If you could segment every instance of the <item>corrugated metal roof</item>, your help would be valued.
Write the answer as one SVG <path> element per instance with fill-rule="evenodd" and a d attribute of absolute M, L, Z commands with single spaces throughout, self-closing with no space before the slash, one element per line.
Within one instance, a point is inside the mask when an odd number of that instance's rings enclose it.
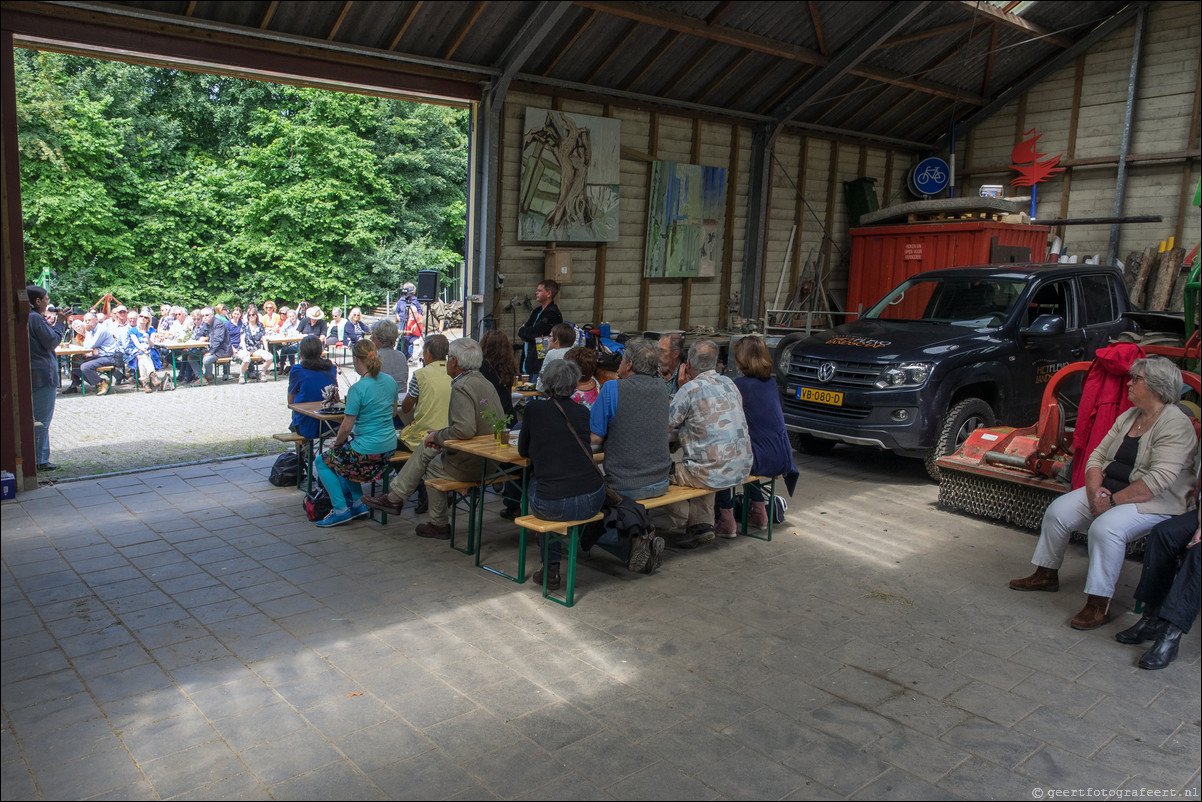
<path fill-rule="evenodd" d="M 563 12 L 520 67 L 514 79 L 607 95 L 705 107 L 748 119 L 777 118 L 801 103 L 787 122 L 837 128 L 854 135 L 929 143 L 941 136 L 950 121 L 984 106 L 1054 58 L 1128 4 L 1120 0 L 1036 3 L 1020 17 L 965 2 L 738 2 L 711 0 L 684 2 L 618 2 L 579 0 L 569 5 L 534 0 L 441 2 L 320 0 L 156 2 L 118 1 L 103 5 L 61 4 L 98 13 L 120 8 L 171 23 L 187 25 L 217 24 L 249 36 L 308 40 L 361 58 L 382 51 L 425 60 L 424 67 L 436 70 L 440 64 L 490 76 L 513 45 L 521 45 L 524 27 L 542 9 Z M 873 48 L 860 43 L 870 25 L 914 6 L 922 9 Z M 822 74 L 826 90 L 816 97 L 795 98 L 787 110 L 780 105 L 810 77 Z M 830 75 L 828 65 L 852 54 L 863 57 L 840 74 Z"/>

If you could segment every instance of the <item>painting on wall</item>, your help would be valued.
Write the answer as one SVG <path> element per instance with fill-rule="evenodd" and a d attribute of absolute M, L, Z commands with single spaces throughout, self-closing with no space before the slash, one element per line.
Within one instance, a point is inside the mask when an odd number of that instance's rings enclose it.
<path fill-rule="evenodd" d="M 620 120 L 534 108 L 527 108 L 525 119 L 519 205 L 518 240 L 574 242 L 617 241 L 619 232 L 618 225 L 620 168 Z"/>
<path fill-rule="evenodd" d="M 649 278 L 712 277 L 718 274 L 723 248 L 724 219 L 726 208 L 726 168 L 658 161 L 653 163 L 652 179 L 648 201 L 648 218 L 644 275 Z"/>

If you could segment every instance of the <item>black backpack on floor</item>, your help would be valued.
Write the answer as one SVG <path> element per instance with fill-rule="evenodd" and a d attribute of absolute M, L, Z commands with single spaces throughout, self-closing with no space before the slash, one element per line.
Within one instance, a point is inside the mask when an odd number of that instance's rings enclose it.
<path fill-rule="evenodd" d="M 328 492 L 322 485 L 317 485 L 305 495 L 303 502 L 303 508 L 309 521 L 322 521 L 332 510 L 332 502 Z"/>
<path fill-rule="evenodd" d="M 272 485 L 279 487 L 296 487 L 304 479 L 305 469 L 298 456 L 294 451 L 289 451 L 280 454 L 270 470 L 269 481 Z"/>

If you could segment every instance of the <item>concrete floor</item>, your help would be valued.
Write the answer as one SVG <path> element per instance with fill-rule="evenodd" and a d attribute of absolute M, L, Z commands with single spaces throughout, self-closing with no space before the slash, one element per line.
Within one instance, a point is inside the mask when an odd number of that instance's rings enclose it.
<path fill-rule="evenodd" d="M 304 519 L 298 491 L 267 484 L 270 456 L 44 487 L 0 507 L 3 549 L 3 799 L 401 799 L 1044 798 L 1053 789 L 1199 792 L 1199 634 L 1186 636 L 1179 661 L 1160 673 L 1137 669 L 1138 648 L 1117 644 L 1112 635 L 1135 620 L 1129 608 L 1140 565 L 1127 563 L 1116 596 L 1117 620 L 1090 634 L 1068 629 L 1067 620 L 1083 604 L 1084 549 L 1072 547 L 1059 594 L 1015 594 L 1005 581 L 1030 572 L 1031 534 L 940 510 L 920 463 L 841 446 L 825 458 L 799 457 L 802 481 L 773 543 L 738 538 L 690 553 L 669 553 L 659 574 L 633 576 L 599 549 L 581 570 L 575 609 L 544 603 L 531 584 L 517 585 L 474 568 L 470 557 L 412 535 L 412 514 L 321 531 Z M 515 564 L 516 532 L 489 504 L 485 560 Z"/>

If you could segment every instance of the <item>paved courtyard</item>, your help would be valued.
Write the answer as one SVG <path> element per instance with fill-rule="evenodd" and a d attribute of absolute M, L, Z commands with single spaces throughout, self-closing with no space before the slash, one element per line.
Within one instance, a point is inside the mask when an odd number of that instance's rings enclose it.
<path fill-rule="evenodd" d="M 690 553 L 669 553 L 659 574 L 633 576 L 598 549 L 581 569 L 574 609 L 544 603 L 533 587 L 489 575 L 446 544 L 415 538 L 410 511 L 384 526 L 366 521 L 323 531 L 304 520 L 298 491 L 268 484 L 269 456 L 45 486 L 3 505 L 2 781 L 4 799 L 811 799 L 1043 798 L 1051 789 L 1199 793 L 1199 633 L 1187 635 L 1179 661 L 1160 673 L 1136 669 L 1137 648 L 1115 643 L 1113 633 L 1135 621 L 1129 608 L 1140 565 L 1127 563 L 1116 595 L 1117 619 L 1096 632 L 1076 632 L 1065 622 L 1083 603 L 1084 550 L 1073 546 L 1058 595 L 1013 593 L 1005 580 L 1028 573 L 1031 534 L 940 510 L 920 463 L 841 446 L 826 458 L 799 457 L 802 480 L 773 542 L 739 538 Z M 492 501 L 486 514 L 485 561 L 514 566 L 517 535 Z M 87 398 L 98 406 L 133 399 Z"/>

